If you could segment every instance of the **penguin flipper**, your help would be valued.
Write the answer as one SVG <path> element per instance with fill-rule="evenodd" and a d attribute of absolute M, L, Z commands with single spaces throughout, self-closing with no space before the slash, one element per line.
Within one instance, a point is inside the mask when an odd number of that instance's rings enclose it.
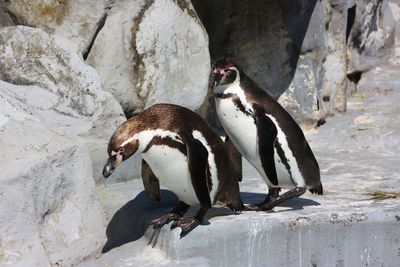
<path fill-rule="evenodd" d="M 234 145 L 229 136 L 226 136 L 225 142 L 228 154 L 232 164 L 233 168 L 234 174 L 237 178 L 239 182 L 241 182 L 243 177 L 242 176 L 242 157 L 240 153 Z"/>
<path fill-rule="evenodd" d="M 209 194 L 207 183 L 207 173 L 206 169 L 208 161 L 208 151 L 200 141 L 194 138 L 186 133 L 181 133 L 180 135 L 186 146 L 188 162 L 188 166 L 190 174 L 193 187 L 197 197 L 202 207 L 209 209 L 211 208 L 211 200 Z"/>
<path fill-rule="evenodd" d="M 153 200 L 158 202 L 161 200 L 160 191 L 160 186 L 158 178 L 155 175 L 146 161 L 142 159 L 142 179 L 145 190 L 149 197 Z"/>
<path fill-rule="evenodd" d="M 255 117 L 257 128 L 257 140 L 258 148 L 262 165 L 263 168 L 268 178 L 273 185 L 278 185 L 278 182 L 276 170 L 274 158 L 274 143 L 276 139 L 277 133 L 277 129 L 273 121 L 269 117 L 264 114 L 256 113 Z"/>

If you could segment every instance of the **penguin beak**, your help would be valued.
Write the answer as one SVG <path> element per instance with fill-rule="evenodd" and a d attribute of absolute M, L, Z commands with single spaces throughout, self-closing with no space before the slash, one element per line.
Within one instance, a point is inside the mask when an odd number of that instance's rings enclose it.
<path fill-rule="evenodd" d="M 118 155 L 113 155 L 109 157 L 103 169 L 103 174 L 104 178 L 108 178 L 113 172 L 116 167 L 122 162 L 122 156 Z"/>
<path fill-rule="evenodd" d="M 221 71 L 214 70 L 213 73 L 213 78 L 214 80 L 213 85 L 213 89 L 214 89 L 220 84 L 221 80 L 224 75 L 219 72 Z"/>
<path fill-rule="evenodd" d="M 113 172 L 115 168 L 115 159 L 117 159 L 113 156 L 111 157 L 109 157 L 103 169 L 103 174 L 104 178 L 108 178 Z"/>

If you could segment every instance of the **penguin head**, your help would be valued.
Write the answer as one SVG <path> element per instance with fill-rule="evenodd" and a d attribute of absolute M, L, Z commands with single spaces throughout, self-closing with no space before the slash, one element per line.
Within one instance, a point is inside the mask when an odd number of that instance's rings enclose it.
<path fill-rule="evenodd" d="M 137 152 L 139 145 L 139 140 L 135 139 L 129 138 L 129 134 L 126 134 L 127 131 L 123 129 L 126 124 L 122 124 L 114 133 L 110 139 L 108 146 L 107 152 L 109 157 L 103 169 L 103 175 L 106 179 L 112 174 L 114 170 L 119 164 L 133 155 Z"/>
<path fill-rule="evenodd" d="M 228 85 L 237 81 L 240 73 L 239 72 L 239 68 L 237 64 L 230 58 L 224 57 L 225 58 L 220 58 L 214 61 L 212 68 L 213 70 L 213 75 L 214 79 L 213 84 L 213 88 L 215 88 L 220 85 Z"/>

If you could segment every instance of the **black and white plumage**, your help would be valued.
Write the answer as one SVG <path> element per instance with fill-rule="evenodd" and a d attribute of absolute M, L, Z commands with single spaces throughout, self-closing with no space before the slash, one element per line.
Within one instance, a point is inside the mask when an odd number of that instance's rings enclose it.
<path fill-rule="evenodd" d="M 255 83 L 229 58 L 216 59 L 213 65 L 214 83 L 214 93 L 217 113 L 220 121 L 227 134 L 240 153 L 255 167 L 269 187 L 269 193 L 263 203 L 258 204 L 257 209 L 269 209 L 287 199 L 303 194 L 307 188 L 313 193 L 323 194 L 323 190 L 320 178 L 319 166 L 307 142 L 301 129 L 288 112 L 267 93 Z M 280 188 L 288 188 L 292 190 L 278 197 Z"/>
<path fill-rule="evenodd" d="M 190 110 L 180 106 L 168 104 L 158 104 L 147 109 L 139 115 L 133 117 L 119 126 L 110 139 L 108 147 L 109 158 L 104 167 L 103 173 L 104 177 L 110 176 L 113 170 L 123 161 L 135 154 L 141 154 L 143 159 L 142 168 L 143 183 L 146 191 L 153 200 L 160 201 L 160 184 L 166 187 L 178 196 L 180 204 L 170 212 L 152 221 L 153 227 L 158 228 L 174 220 L 173 228 L 178 226 L 182 228 L 181 237 L 198 225 L 209 208 L 219 206 L 226 206 L 236 211 L 244 209 L 239 191 L 238 178 L 235 174 L 225 145 L 221 139 L 199 115 Z M 201 208 L 194 218 L 182 217 L 184 213 L 188 210 L 189 206 L 195 206 Z"/>

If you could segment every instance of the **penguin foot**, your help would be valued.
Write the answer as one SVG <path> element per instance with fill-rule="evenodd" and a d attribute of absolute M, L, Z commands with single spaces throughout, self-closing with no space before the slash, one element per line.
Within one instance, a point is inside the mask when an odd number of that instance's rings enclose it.
<path fill-rule="evenodd" d="M 181 201 L 180 201 L 176 207 L 169 212 L 156 219 L 153 220 L 148 224 L 153 225 L 153 229 L 157 229 L 160 228 L 166 224 L 170 223 L 170 222 L 178 219 L 178 218 L 182 217 L 185 212 L 189 209 L 189 205 Z"/>
<path fill-rule="evenodd" d="M 269 210 L 289 199 L 297 197 L 305 193 L 306 191 L 306 187 L 297 187 L 281 195 L 276 195 L 278 196 L 268 194 L 264 202 L 255 204 L 251 204 L 245 205 L 245 211 L 264 211 Z"/>
<path fill-rule="evenodd" d="M 263 211 L 271 209 L 280 204 L 292 198 L 298 197 L 306 192 L 306 187 L 297 187 L 281 195 L 269 202 L 267 202 L 259 206 L 258 207 L 258 211 Z"/>
<path fill-rule="evenodd" d="M 183 237 L 200 224 L 200 220 L 198 218 L 194 217 L 181 217 L 176 220 L 175 220 L 170 229 L 172 230 L 178 227 L 179 227 L 183 230 L 182 231 L 180 235 L 181 239 Z"/>
<path fill-rule="evenodd" d="M 169 222 L 174 221 L 180 218 L 181 218 L 181 216 L 175 213 L 169 212 L 171 213 L 167 213 L 158 218 L 151 221 L 150 224 L 151 225 L 153 225 L 153 229 L 157 229 L 162 227 L 166 224 L 171 223 Z"/>

